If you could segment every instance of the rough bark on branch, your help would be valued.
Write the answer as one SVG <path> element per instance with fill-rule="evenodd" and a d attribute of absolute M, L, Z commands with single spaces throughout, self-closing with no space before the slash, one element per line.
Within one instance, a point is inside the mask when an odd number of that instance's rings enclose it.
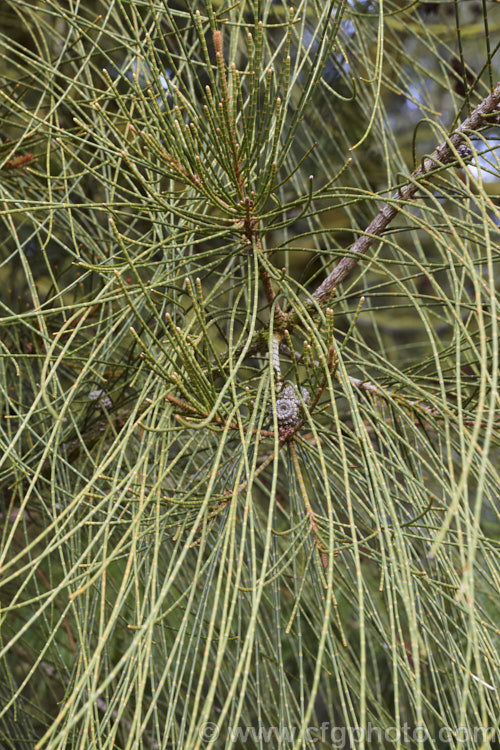
<path fill-rule="evenodd" d="M 409 182 L 392 194 L 390 201 L 383 206 L 364 232 L 349 249 L 349 255 L 344 256 L 327 277 L 314 292 L 312 296 L 314 300 L 320 304 L 328 299 L 337 286 L 345 279 L 406 203 L 414 197 L 418 189 L 418 180 L 456 158 L 454 150 L 464 141 L 464 135 L 478 129 L 485 122 L 485 117 L 494 111 L 500 103 L 500 82 L 495 88 L 453 132 L 447 141 L 437 147 L 429 157 L 425 158 L 420 168 L 414 171 Z"/>

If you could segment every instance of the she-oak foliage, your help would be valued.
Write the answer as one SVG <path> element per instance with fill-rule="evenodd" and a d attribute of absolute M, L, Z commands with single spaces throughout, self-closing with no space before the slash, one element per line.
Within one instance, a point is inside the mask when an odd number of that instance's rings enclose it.
<path fill-rule="evenodd" d="M 183 748 L 496 748 L 499 728 L 499 421 L 498 361 L 499 281 L 498 44 L 498 3 L 304 0 L 292 8 L 279 0 L 170 2 L 166 0 L 4 0 L 0 5 L 0 216 L 0 417 L 1 548 L 0 553 L 0 747 L 5 748 Z"/>

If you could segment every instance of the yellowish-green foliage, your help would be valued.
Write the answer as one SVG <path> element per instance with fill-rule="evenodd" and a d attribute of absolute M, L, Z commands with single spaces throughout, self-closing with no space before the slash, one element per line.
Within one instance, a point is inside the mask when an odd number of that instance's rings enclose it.
<path fill-rule="evenodd" d="M 49 749 L 202 748 L 498 748 L 499 706 L 499 288 L 498 40 L 500 8 L 496 2 L 403 2 L 399 0 L 302 0 L 292 8 L 280 0 L 177 0 L 0 0 L 0 697 L 0 747 Z"/>

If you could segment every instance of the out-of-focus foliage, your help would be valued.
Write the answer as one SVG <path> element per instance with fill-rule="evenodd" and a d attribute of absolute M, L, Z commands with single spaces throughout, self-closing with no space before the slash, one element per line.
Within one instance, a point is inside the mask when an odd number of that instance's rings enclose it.
<path fill-rule="evenodd" d="M 498 386 L 499 236 L 498 116 L 464 137 L 467 148 L 419 184 L 419 189 L 325 306 L 310 303 L 311 295 L 396 189 L 487 95 L 499 79 L 500 8 L 496 2 L 376 2 L 372 0 L 304 0 L 292 8 L 281 1 L 171 2 L 164 0 L 0 0 L 0 513 L 0 744 L 1 748 L 165 748 L 294 747 L 494 748 L 499 729 L 499 401 Z"/>

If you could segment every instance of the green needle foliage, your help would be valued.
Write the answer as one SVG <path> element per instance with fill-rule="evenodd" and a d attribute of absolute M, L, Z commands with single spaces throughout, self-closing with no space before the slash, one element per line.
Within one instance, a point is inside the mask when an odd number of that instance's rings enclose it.
<path fill-rule="evenodd" d="M 405 2 L 394 0 L 301 0 L 292 8 L 282 0 L 1 0 L 0 22 L 0 419 L 0 747 L 8 749 L 253 748 L 499 748 L 500 449 L 499 348 L 499 57 L 500 8 L 496 2 Z"/>

